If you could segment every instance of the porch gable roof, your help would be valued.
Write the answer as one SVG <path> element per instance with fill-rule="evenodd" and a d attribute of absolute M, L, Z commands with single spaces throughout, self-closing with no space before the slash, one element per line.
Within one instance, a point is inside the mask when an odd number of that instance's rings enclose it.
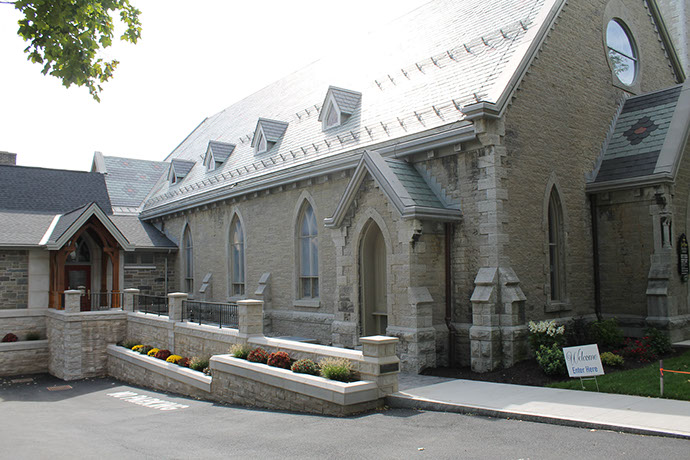
<path fill-rule="evenodd" d="M 133 246 L 100 207 L 96 202 L 91 203 L 60 216 L 56 222 L 47 230 L 46 234 L 40 244 L 50 250 L 60 250 L 78 230 L 93 216 L 100 221 L 122 248 L 126 251 L 134 250 Z"/>
<path fill-rule="evenodd" d="M 405 161 L 396 159 L 384 159 L 378 152 L 365 150 L 359 163 L 337 206 L 333 216 L 325 219 L 325 227 L 340 227 L 367 173 L 371 175 L 389 200 L 400 214 L 403 219 L 414 219 L 435 220 L 449 222 L 462 220 L 462 214 L 458 206 L 445 204 L 445 200 L 434 191 L 421 174 L 413 165 Z"/>

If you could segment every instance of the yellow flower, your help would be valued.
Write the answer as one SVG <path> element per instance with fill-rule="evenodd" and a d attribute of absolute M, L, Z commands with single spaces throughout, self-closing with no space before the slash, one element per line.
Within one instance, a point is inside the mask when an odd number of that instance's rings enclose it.
<path fill-rule="evenodd" d="M 160 351 L 160 349 L 158 348 L 153 348 L 148 352 L 148 356 L 156 356 L 154 355 Z"/>
<path fill-rule="evenodd" d="M 183 359 L 182 358 L 182 356 L 176 355 L 170 355 L 166 360 L 166 362 L 177 364 L 179 360 Z"/>
<path fill-rule="evenodd" d="M 137 351 L 141 349 L 142 347 L 143 349 L 143 345 L 134 345 L 136 346 L 132 347 L 132 351 Z"/>

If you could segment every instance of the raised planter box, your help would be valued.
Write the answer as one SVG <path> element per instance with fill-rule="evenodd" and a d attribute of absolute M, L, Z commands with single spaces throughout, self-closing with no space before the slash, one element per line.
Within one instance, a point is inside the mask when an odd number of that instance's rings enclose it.
<path fill-rule="evenodd" d="M 108 373 L 112 376 L 126 382 L 189 396 L 208 399 L 211 391 L 211 377 L 199 372 L 154 358 L 114 345 L 108 345 L 107 349 L 108 359 Z"/>
<path fill-rule="evenodd" d="M 376 408 L 382 406 L 384 400 L 380 398 L 376 382 L 362 381 L 346 383 L 325 379 L 321 377 L 295 373 L 290 370 L 272 367 L 235 358 L 230 355 L 215 355 L 210 362 L 213 378 L 212 392 L 215 398 L 231 403 L 249 405 L 273 409 L 293 410 L 305 412 L 335 415 L 346 415 Z"/>
<path fill-rule="evenodd" d="M 0 343 L 0 376 L 9 376 L 25 374 L 31 374 L 47 372 L 48 368 L 49 349 L 47 340 L 39 340 L 35 341 L 23 341 L 4 343 Z"/>

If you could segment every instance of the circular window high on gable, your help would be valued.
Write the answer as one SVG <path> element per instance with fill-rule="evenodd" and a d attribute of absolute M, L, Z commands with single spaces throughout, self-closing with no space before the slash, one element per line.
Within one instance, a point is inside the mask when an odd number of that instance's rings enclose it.
<path fill-rule="evenodd" d="M 628 86 L 632 85 L 636 78 L 638 67 L 638 62 L 634 42 L 630 33 L 623 23 L 616 19 L 612 19 L 607 25 L 606 38 L 609 59 L 613 72 L 620 82 Z"/>

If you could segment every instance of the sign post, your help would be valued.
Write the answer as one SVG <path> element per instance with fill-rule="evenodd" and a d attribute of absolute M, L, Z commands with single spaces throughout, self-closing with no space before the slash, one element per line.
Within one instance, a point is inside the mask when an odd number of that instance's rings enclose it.
<path fill-rule="evenodd" d="M 597 375 L 604 375 L 603 366 L 601 362 L 598 346 L 594 344 L 587 345 L 563 348 L 563 351 L 569 375 L 572 378 L 580 378 L 582 389 L 585 390 L 583 380 L 594 380 L 599 391 L 598 383 L 596 379 Z"/>

